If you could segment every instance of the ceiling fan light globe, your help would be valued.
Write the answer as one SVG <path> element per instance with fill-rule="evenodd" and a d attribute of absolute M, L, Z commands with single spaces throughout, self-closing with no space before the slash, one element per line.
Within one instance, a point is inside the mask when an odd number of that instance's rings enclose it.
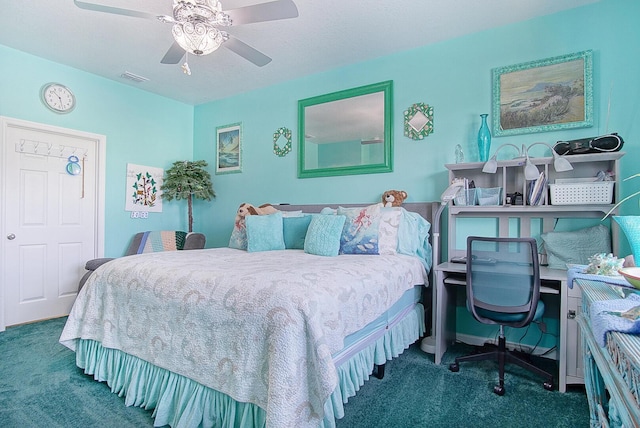
<path fill-rule="evenodd" d="M 207 55 L 218 49 L 223 42 L 228 39 L 227 33 L 218 30 L 212 26 L 202 22 L 198 22 L 194 24 L 190 22 L 182 23 L 178 22 L 173 26 L 172 31 L 173 36 L 176 41 L 185 51 L 198 56 Z"/>

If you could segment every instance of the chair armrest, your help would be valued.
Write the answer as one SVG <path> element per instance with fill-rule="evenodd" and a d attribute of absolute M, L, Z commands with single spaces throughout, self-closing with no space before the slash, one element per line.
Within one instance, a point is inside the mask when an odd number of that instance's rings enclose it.
<path fill-rule="evenodd" d="M 97 258 L 99 259 L 94 259 L 87 261 L 85 265 L 85 269 L 90 271 L 94 271 L 102 265 L 114 259 L 115 258 Z"/>
<path fill-rule="evenodd" d="M 200 233 L 190 233 L 186 236 L 183 250 L 203 249 L 206 242 L 206 238 L 204 234 Z"/>

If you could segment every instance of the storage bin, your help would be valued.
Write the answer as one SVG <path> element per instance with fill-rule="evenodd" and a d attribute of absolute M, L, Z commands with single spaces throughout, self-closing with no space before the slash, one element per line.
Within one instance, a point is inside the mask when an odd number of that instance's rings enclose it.
<path fill-rule="evenodd" d="M 476 193 L 477 197 L 478 205 L 485 206 L 493 206 L 502 205 L 502 197 L 501 199 L 502 187 L 496 187 L 494 188 L 476 188 Z"/>
<path fill-rule="evenodd" d="M 461 206 L 477 205 L 476 200 L 476 187 L 471 189 L 467 189 L 466 191 L 463 189 L 458 192 L 454 199 L 454 205 Z"/>
<path fill-rule="evenodd" d="M 558 179 L 555 184 L 550 184 L 551 205 L 573 205 L 596 204 L 611 204 L 613 199 L 614 181 L 593 181 L 593 178 L 585 179 L 570 179 L 567 181 Z"/>

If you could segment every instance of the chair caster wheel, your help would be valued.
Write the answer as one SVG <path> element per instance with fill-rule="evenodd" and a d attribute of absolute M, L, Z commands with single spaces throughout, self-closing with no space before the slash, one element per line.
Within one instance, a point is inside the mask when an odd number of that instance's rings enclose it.
<path fill-rule="evenodd" d="M 501 386 L 497 385 L 495 385 L 493 391 L 494 393 L 500 396 L 503 396 L 505 393 L 505 388 Z"/>
<path fill-rule="evenodd" d="M 458 363 L 453 363 L 449 365 L 449 370 L 452 372 L 457 372 L 459 371 L 459 367 Z"/>
<path fill-rule="evenodd" d="M 544 389 L 550 391 L 552 391 L 554 388 L 554 386 L 552 382 L 544 382 L 543 385 Z"/>

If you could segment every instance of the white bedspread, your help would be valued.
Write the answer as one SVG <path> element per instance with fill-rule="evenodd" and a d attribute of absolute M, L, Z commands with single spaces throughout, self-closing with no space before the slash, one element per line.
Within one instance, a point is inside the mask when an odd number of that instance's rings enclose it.
<path fill-rule="evenodd" d="M 336 257 L 324 257 L 307 254 L 300 250 L 290 250 L 253 253 L 227 248 L 145 254 L 120 258 L 106 264 L 94 273 L 80 292 L 60 339 L 61 343 L 75 351 L 76 338 L 97 340 L 105 347 L 118 349 L 229 395 L 237 401 L 253 403 L 266 409 L 268 427 L 316 427 L 322 418 L 323 405 L 337 384 L 336 370 L 331 355 L 342 348 L 344 337 L 360 329 L 380 315 L 408 289 L 417 284 L 427 284 L 426 272 L 419 258 L 403 255 L 344 255 Z"/>

